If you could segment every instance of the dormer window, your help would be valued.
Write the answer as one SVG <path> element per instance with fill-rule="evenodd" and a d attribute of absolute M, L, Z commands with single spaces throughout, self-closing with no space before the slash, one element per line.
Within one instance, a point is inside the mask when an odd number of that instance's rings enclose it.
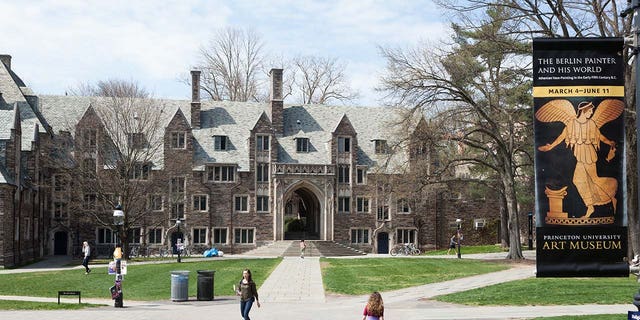
<path fill-rule="evenodd" d="M 341 153 L 349 153 L 351 148 L 350 138 L 348 137 L 338 137 L 338 152 Z"/>
<path fill-rule="evenodd" d="M 388 153 L 388 145 L 386 140 L 383 140 L 380 139 L 376 140 L 372 140 L 374 141 L 375 151 L 376 154 L 384 154 Z"/>
<path fill-rule="evenodd" d="M 257 151 L 268 151 L 269 149 L 269 136 L 258 135 L 257 137 L 256 135 L 256 147 Z"/>
<path fill-rule="evenodd" d="M 224 151 L 228 150 L 228 138 L 227 136 L 217 135 L 215 136 L 214 137 L 214 149 L 217 151 Z"/>
<path fill-rule="evenodd" d="M 139 133 L 131 133 L 127 134 L 128 144 L 129 147 L 135 149 L 141 149 L 145 147 L 146 147 L 147 143 L 144 133 L 143 133 L 137 132 Z"/>
<path fill-rule="evenodd" d="M 85 147 L 90 148 L 95 148 L 97 144 L 97 131 L 93 129 L 88 129 L 84 131 L 84 139 Z"/>
<path fill-rule="evenodd" d="M 184 149 L 185 147 L 186 136 L 186 132 L 171 132 L 171 137 L 170 135 L 171 143 L 171 148 L 176 149 Z"/>
<path fill-rule="evenodd" d="M 309 152 L 309 139 L 307 138 L 303 138 L 299 137 L 301 138 L 296 138 L 296 151 L 299 152 Z"/>

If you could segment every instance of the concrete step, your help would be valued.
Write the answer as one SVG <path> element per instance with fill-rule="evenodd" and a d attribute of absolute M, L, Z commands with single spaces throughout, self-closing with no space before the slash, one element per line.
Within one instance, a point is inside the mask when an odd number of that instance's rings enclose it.
<path fill-rule="evenodd" d="M 363 252 L 345 245 L 330 241 L 306 240 L 306 244 L 305 257 L 320 257 L 343 256 L 351 256 L 363 255 L 367 254 Z M 282 241 L 277 241 L 266 244 L 244 253 L 242 255 L 253 256 L 272 256 L 289 257 L 300 256 L 300 240 L 284 240 Z"/>
<path fill-rule="evenodd" d="M 320 257 L 343 256 L 353 256 L 367 254 L 356 249 L 331 241 L 321 241 L 309 240 L 304 242 L 306 243 L 305 257 Z M 300 252 L 299 241 L 294 241 L 288 249 L 283 254 L 283 256 L 300 256 Z"/>
<path fill-rule="evenodd" d="M 256 256 L 283 256 L 285 251 L 286 251 L 295 243 L 297 246 L 297 242 L 289 240 L 282 241 L 276 241 L 265 244 L 247 252 L 243 253 L 243 255 Z"/>

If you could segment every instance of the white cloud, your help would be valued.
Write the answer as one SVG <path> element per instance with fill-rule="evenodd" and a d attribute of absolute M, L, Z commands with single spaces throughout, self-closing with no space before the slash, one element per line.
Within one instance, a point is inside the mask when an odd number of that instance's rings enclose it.
<path fill-rule="evenodd" d="M 12 54 L 14 69 L 36 92 L 60 94 L 67 88 L 83 82 L 112 78 L 138 80 L 143 86 L 156 89 L 156 95 L 164 97 L 189 97 L 189 90 L 175 80 L 197 62 L 198 48 L 204 45 L 215 30 L 230 25 L 253 28 L 262 35 L 270 52 L 281 56 L 312 55 L 337 57 L 350 65 L 348 71 L 355 87 L 369 97 L 376 80 L 371 74 L 384 68 L 378 55 L 376 45 L 407 45 L 425 37 L 440 36 L 446 28 L 439 21 L 430 1 L 336 1 L 284 0 L 262 1 L 240 0 L 236 1 L 176 0 L 164 1 L 144 0 L 131 1 L 119 0 L 104 1 L 58 0 L 21 1 L 0 0 L 0 29 L 4 31 L 0 53 Z M 373 103 L 375 99 L 365 97 L 362 102 Z"/>

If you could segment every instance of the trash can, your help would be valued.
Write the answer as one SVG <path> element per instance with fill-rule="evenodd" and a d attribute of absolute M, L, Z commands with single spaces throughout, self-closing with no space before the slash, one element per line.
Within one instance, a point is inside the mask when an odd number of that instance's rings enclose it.
<path fill-rule="evenodd" d="M 197 300 L 202 301 L 210 301 L 214 299 L 214 275 L 215 271 L 211 270 L 198 270 L 197 283 Z"/>
<path fill-rule="evenodd" d="M 171 301 L 188 301 L 188 291 L 189 271 L 171 271 Z"/>

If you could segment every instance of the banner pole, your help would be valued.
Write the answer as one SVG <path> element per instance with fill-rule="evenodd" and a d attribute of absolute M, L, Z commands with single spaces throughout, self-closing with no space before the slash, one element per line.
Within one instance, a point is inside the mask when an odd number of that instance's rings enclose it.
<path fill-rule="evenodd" d="M 640 18 L 638 10 L 639 8 L 639 0 L 628 0 L 628 6 L 620 15 L 623 19 L 629 14 L 633 14 L 633 29 L 632 42 L 631 46 L 633 49 L 633 54 L 635 57 L 634 65 L 635 83 L 635 101 L 636 119 L 635 123 L 636 127 L 636 136 L 637 152 L 636 156 L 637 182 L 640 182 L 640 122 L 638 117 L 640 114 L 640 90 L 638 90 L 638 84 L 640 84 L 640 74 L 638 66 L 638 40 L 640 33 Z M 637 281 L 640 282 L 640 265 L 634 260 L 633 263 L 630 267 L 630 273 L 637 275 Z M 640 289 L 634 296 L 633 303 L 640 312 Z M 640 200 L 640 188 L 636 188 L 637 196 Z M 637 216 L 636 212 L 632 213 Z"/>

